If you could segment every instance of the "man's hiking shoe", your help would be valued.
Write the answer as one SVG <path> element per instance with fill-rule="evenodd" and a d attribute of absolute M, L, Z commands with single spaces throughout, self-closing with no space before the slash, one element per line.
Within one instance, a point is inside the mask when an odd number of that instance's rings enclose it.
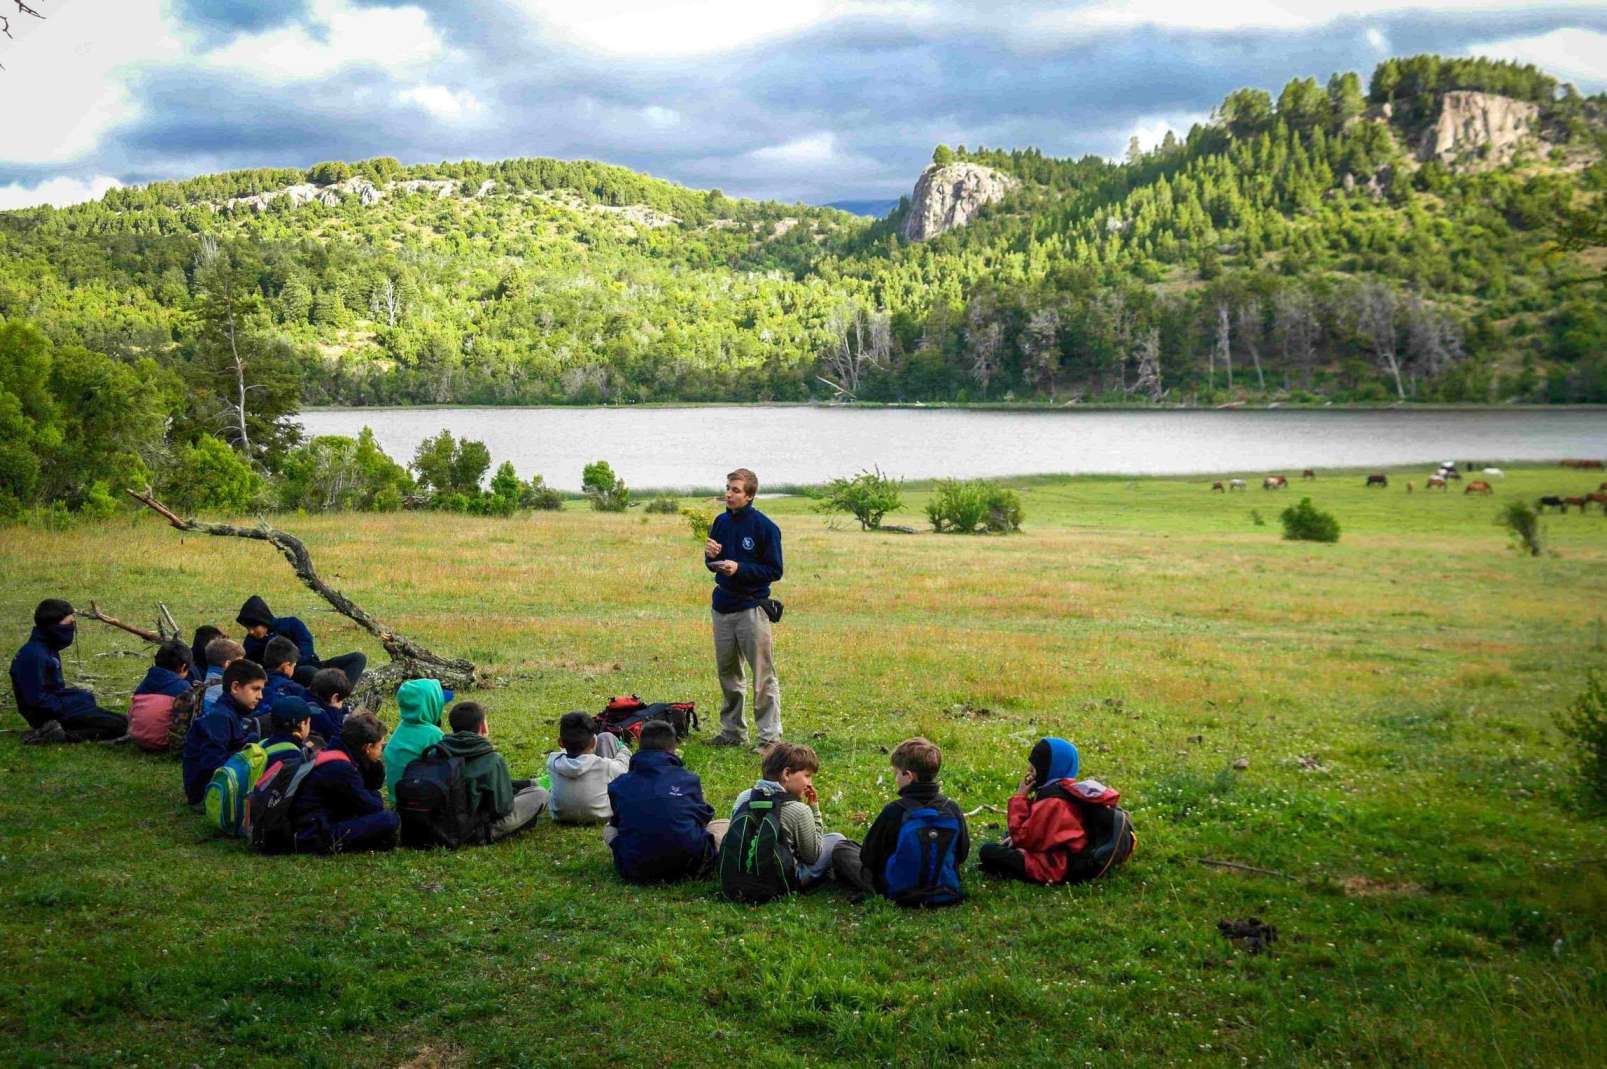
<path fill-rule="evenodd" d="M 765 741 L 761 741 L 751 748 L 751 752 L 755 754 L 766 755 L 771 749 L 782 741 L 780 738 Z"/>
<path fill-rule="evenodd" d="M 58 721 L 51 720 L 35 730 L 24 735 L 21 740 L 22 744 L 37 745 L 63 743 L 67 741 L 66 731 Z"/>
<path fill-rule="evenodd" d="M 721 732 L 708 740 L 708 745 L 717 747 L 736 746 L 744 745 L 747 740 L 743 737 L 725 732 Z"/>

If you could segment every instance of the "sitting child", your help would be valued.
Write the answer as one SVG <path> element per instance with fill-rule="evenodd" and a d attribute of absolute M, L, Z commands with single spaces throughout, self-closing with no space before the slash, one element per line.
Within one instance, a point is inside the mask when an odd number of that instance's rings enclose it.
<path fill-rule="evenodd" d="M 19 650 L 10 665 L 10 677 L 17 708 L 31 729 L 20 741 L 27 743 L 40 743 L 120 739 L 128 733 L 128 720 L 124 715 L 100 708 L 91 690 L 66 686 L 60 656 L 75 640 L 76 624 L 73 607 L 65 600 L 52 598 L 41 601 L 34 612 L 34 625 L 29 639 Z"/>
<path fill-rule="evenodd" d="M 760 780 L 737 796 L 732 812 L 732 824 L 752 799 L 762 796 L 781 800 L 776 812 L 782 842 L 789 850 L 796 866 L 794 876 L 798 891 L 808 891 L 833 876 L 862 893 L 873 892 L 872 886 L 864 879 L 860 845 L 842 834 L 825 832 L 812 777 L 819 769 L 819 759 L 811 747 L 778 740 L 763 754 Z M 729 839 L 724 842 L 728 852 L 732 847 Z"/>
<path fill-rule="evenodd" d="M 387 796 L 394 805 L 396 784 L 402 777 L 408 765 L 421 756 L 426 749 L 442 740 L 444 734 L 440 727 L 443 710 L 449 695 L 437 680 L 425 678 L 405 681 L 398 689 L 396 696 L 401 722 L 383 750 Z"/>
<path fill-rule="evenodd" d="M 550 809 L 554 820 L 562 823 L 595 824 L 608 821 L 612 814 L 609 801 L 608 784 L 628 771 L 628 752 L 613 734 L 605 732 L 599 735 L 594 718 L 582 711 L 565 713 L 559 721 L 559 741 L 564 750 L 550 753 L 546 763 L 551 785 Z"/>
<path fill-rule="evenodd" d="M 453 730 L 437 744 L 449 755 L 462 758 L 470 811 L 490 821 L 490 838 L 494 841 L 510 836 L 534 824 L 548 804 L 548 791 L 528 780 L 513 781 L 503 758 L 489 741 L 489 729 L 485 709 L 476 702 L 459 702 L 450 710 L 449 723 Z"/>
<path fill-rule="evenodd" d="M 212 625 L 203 625 L 196 628 L 189 651 L 191 669 L 190 676 L 192 680 L 199 679 L 210 664 L 206 653 L 208 644 L 218 638 L 224 637 L 222 630 Z"/>
<path fill-rule="evenodd" d="M 366 668 L 366 657 L 359 651 L 323 661 L 319 660 L 312 635 L 304 623 L 294 616 L 276 617 L 261 597 L 253 595 L 243 605 L 237 615 L 237 622 L 248 629 L 244 644 L 247 657 L 260 661 L 266 654 L 266 644 L 272 635 L 289 639 L 298 649 L 297 681 L 304 686 L 309 686 L 313 675 L 319 667 L 340 667 L 355 686 Z"/>
<path fill-rule="evenodd" d="M 1073 882 L 1094 878 L 1127 858 L 1137 846 L 1127 814 L 1115 806 L 1120 794 L 1094 780 L 1076 781 L 1080 759 L 1075 745 L 1059 737 L 1042 737 L 1029 754 L 1029 766 L 1007 808 L 1007 837 L 1000 843 L 985 843 L 978 854 L 982 871 L 1038 884 Z"/>
<path fill-rule="evenodd" d="M 200 804 L 214 772 L 245 745 L 258 739 L 256 711 L 261 701 L 267 674 L 255 662 L 242 658 L 231 663 L 222 676 L 223 693 L 213 707 L 193 720 L 186 736 L 182 756 L 182 774 L 186 801 L 192 805 Z"/>
<path fill-rule="evenodd" d="M 203 700 L 203 711 L 210 711 L 222 695 L 222 676 L 229 665 L 245 656 L 242 645 L 234 640 L 221 636 L 212 640 L 207 644 L 205 652 L 207 668 L 205 679 L 207 686 Z"/>
<path fill-rule="evenodd" d="M 337 668 L 321 668 L 315 674 L 310 688 L 314 704 L 312 732 L 323 740 L 332 741 L 340 738 L 341 726 L 345 716 L 344 702 L 351 695 L 352 687 L 344 672 Z"/>
<path fill-rule="evenodd" d="M 887 804 L 867 831 L 861 854 L 865 877 L 879 893 L 903 904 L 950 904 L 963 898 L 958 873 L 970 851 L 966 818 L 958 805 L 944 796 L 937 781 L 942 759 L 941 749 L 927 739 L 918 736 L 897 744 L 889 757 L 899 798 Z M 921 810 L 933 810 L 937 816 L 933 819 L 923 818 L 918 828 L 932 831 L 933 865 L 941 871 L 925 874 L 932 877 L 930 885 L 889 887 L 889 864 L 899 852 L 901 833 L 911 815 Z M 908 879 L 909 872 L 898 872 L 894 878 Z M 945 871 L 945 860 L 952 865 Z"/>
<path fill-rule="evenodd" d="M 265 644 L 265 660 L 262 664 L 268 676 L 263 695 L 263 710 L 271 710 L 273 704 L 283 696 L 293 696 L 308 702 L 312 697 L 311 693 L 293 678 L 296 670 L 299 653 L 294 643 L 283 637 L 275 636 Z"/>
<path fill-rule="evenodd" d="M 180 640 L 171 640 L 158 647 L 153 664 L 131 697 L 129 716 L 129 734 L 142 749 L 153 752 L 165 751 L 168 747 L 174 702 L 191 691 L 189 652 Z"/>
<path fill-rule="evenodd" d="M 699 775 L 687 769 L 676 752 L 677 737 L 669 722 L 653 720 L 642 726 L 639 749 L 629 760 L 628 772 L 608 783 L 607 792 L 612 814 L 606 836 L 612 832 L 610 844 L 617 873 L 626 881 L 640 883 L 677 880 L 698 876 L 711 866 L 728 821 L 711 819 L 715 811 L 704 799 Z"/>
<path fill-rule="evenodd" d="M 355 712 L 344 719 L 340 738 L 319 752 L 293 800 L 292 819 L 295 828 L 296 848 L 299 852 L 338 853 L 393 848 L 400 822 L 397 812 L 387 809 L 378 791 L 387 774 L 382 756 L 385 726 L 369 712 Z"/>
<path fill-rule="evenodd" d="M 260 740 L 260 745 L 266 750 L 277 744 L 290 743 L 297 749 L 282 756 L 276 751 L 273 760 L 298 765 L 307 757 L 311 721 L 314 714 L 312 706 L 304 700 L 293 696 L 284 696 L 270 709 L 268 721 L 269 734 Z"/>

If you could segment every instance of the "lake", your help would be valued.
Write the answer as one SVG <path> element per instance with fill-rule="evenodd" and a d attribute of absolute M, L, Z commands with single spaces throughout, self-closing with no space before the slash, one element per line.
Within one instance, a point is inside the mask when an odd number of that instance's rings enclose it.
<path fill-rule="evenodd" d="M 387 453 L 405 464 L 423 439 L 442 430 L 485 442 L 496 465 L 509 459 L 523 478 L 540 473 L 553 487 L 579 491 L 583 465 L 602 458 L 636 490 L 714 488 L 734 466 L 752 467 L 766 486 L 820 483 L 876 464 L 888 475 L 910 479 L 1061 473 L 1160 474 L 1250 474 L 1306 468 L 1377 467 L 1419 463 L 1607 458 L 1607 412 L 1597 409 L 1185 410 L 1163 411 L 896 409 L 756 405 L 680 407 L 450 407 L 315 409 L 300 416 L 307 434 L 356 435 L 366 424 Z"/>

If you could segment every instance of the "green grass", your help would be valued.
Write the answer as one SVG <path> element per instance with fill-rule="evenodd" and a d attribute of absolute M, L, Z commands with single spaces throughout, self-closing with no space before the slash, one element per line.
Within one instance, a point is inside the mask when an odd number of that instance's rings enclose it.
<path fill-rule="evenodd" d="M 644 890 L 617 883 L 596 831 L 543 826 L 511 843 L 454 853 L 265 860 L 210 837 L 179 803 L 176 761 L 95 747 L 28 748 L 0 734 L 0 1063 L 23 1065 L 1178 1065 L 1578 1065 L 1607 1046 L 1607 887 L 1603 828 L 1569 807 L 1568 754 L 1552 719 L 1607 657 L 1600 620 L 1607 578 L 1607 522 L 1600 513 L 1546 518 L 1547 555 L 1518 557 L 1493 519 L 1502 499 L 1592 490 L 1599 474 L 1512 468 L 1493 499 L 1423 493 L 1421 472 L 1393 473 L 1389 490 L 1363 490 L 1361 473 L 1328 474 L 1280 493 L 1210 494 L 1207 479 L 1019 478 L 1027 530 L 1008 537 L 866 534 L 791 497 L 762 503 L 786 533 L 785 618 L 776 635 L 787 734 L 820 751 L 819 787 L 829 828 L 860 834 L 891 790 L 884 748 L 920 732 L 945 748 L 945 788 L 965 805 L 1004 804 L 1036 736 L 1057 732 L 1078 741 L 1086 774 L 1120 788 L 1142 838 L 1138 857 L 1109 881 L 1047 890 L 987 881 L 969 869 L 966 906 L 922 916 L 825 892 L 756 909 L 719 903 L 707 882 Z M 562 713 L 625 691 L 717 709 L 704 572 L 681 517 L 599 514 L 577 506 L 505 521 L 433 515 L 286 517 L 328 579 L 378 616 L 442 651 L 474 657 L 498 682 L 479 697 L 516 776 L 537 767 Z M 383 652 L 304 589 L 265 545 L 186 535 L 140 517 L 64 532 L 0 529 L 0 635 L 19 644 L 34 602 L 52 594 L 142 619 L 163 599 L 184 625 L 227 623 L 249 592 L 309 621 L 323 650 Z M 148 663 L 135 640 L 87 621 L 65 663 L 120 706 Z M 754 758 L 692 742 L 684 754 L 719 809 L 755 778 Z M 1341 521 L 1339 545 L 1282 542 L 1276 513 L 1306 493 Z M 1256 915 L 1281 932 L 1268 955 L 1239 954 L 1216 931 L 1217 920 Z M 919 490 L 887 522 L 924 526 Z M 1199 857 L 1275 869 L 1291 879 L 1199 865 Z M 998 836 L 1001 815 L 973 817 L 974 840 Z"/>

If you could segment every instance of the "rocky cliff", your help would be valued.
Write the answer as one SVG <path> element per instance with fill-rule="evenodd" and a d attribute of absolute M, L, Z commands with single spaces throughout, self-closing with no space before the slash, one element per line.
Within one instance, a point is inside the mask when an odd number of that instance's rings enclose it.
<path fill-rule="evenodd" d="M 964 162 L 940 166 L 934 164 L 927 167 L 916 184 L 910 213 L 905 223 L 904 234 L 910 241 L 924 241 L 956 227 L 965 225 L 983 206 L 996 202 L 1019 185 L 1017 180 L 989 167 Z"/>
<path fill-rule="evenodd" d="M 1494 94 L 1470 91 L 1453 91 L 1445 93 L 1438 118 L 1423 133 L 1418 144 L 1418 157 L 1425 161 L 1437 159 L 1446 163 L 1477 156 L 1483 164 L 1493 166 L 1510 160 L 1524 142 L 1539 137 L 1539 109 L 1537 105 Z"/>

